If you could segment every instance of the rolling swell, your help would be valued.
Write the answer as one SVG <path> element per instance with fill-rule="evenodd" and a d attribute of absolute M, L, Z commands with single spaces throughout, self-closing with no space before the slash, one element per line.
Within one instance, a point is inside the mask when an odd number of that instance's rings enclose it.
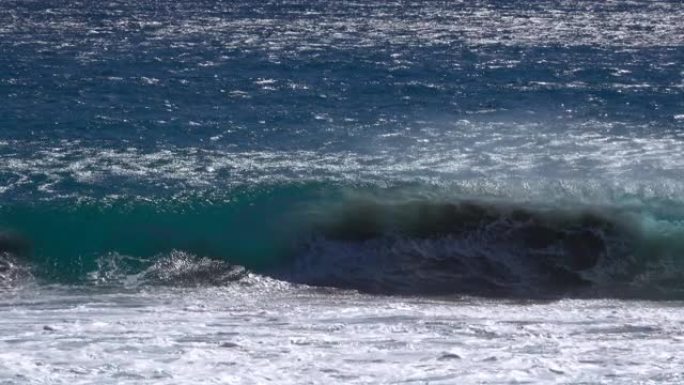
<path fill-rule="evenodd" d="M 578 296 L 614 296 L 667 298 L 684 298 L 683 231 L 679 220 L 660 211 L 624 206 L 599 207 L 520 203 L 469 198 L 399 197 L 391 194 L 349 195 L 339 190 L 297 186 L 239 193 L 225 202 L 209 202 L 97 204 L 16 204 L 0 208 L 0 279 L 17 281 L 17 266 L 31 265 L 31 272 L 47 281 L 83 284 L 124 282 L 132 276 L 148 285 L 223 285 L 242 280 L 250 272 L 296 283 L 352 289 L 372 293 L 418 295 L 442 295 L 463 294 L 489 296 L 535 297 Z"/>
<path fill-rule="evenodd" d="M 507 204 L 466 201 L 457 203 L 421 201 L 388 204 L 366 201 L 343 205 L 326 218 L 313 221 L 317 229 L 302 253 L 297 256 L 291 280 L 350 288 L 376 293 L 433 294 L 439 295 L 457 293 L 503 296 L 530 295 L 583 294 L 610 279 L 615 284 L 629 282 L 639 271 L 634 258 L 640 232 L 630 218 L 606 211 L 583 209 L 546 209 Z"/>

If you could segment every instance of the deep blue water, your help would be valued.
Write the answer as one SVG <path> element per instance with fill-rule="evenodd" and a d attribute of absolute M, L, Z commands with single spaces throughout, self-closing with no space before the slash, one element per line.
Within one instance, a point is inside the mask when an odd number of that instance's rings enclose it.
<path fill-rule="evenodd" d="M 238 264 L 292 280 L 388 292 L 524 292 L 562 280 L 561 292 L 570 287 L 678 292 L 683 271 L 684 198 L 684 10 L 681 1 L 569 2 L 553 1 L 397 2 L 375 1 L 182 2 L 172 1 L 4 1 L 0 5 L 0 253 L 48 279 L 85 280 L 109 258 L 132 258 L 132 271 L 175 250 Z M 402 278 L 404 286 L 394 285 L 392 273 Z M 433 274 L 441 269 L 453 273 L 446 278 Z"/>

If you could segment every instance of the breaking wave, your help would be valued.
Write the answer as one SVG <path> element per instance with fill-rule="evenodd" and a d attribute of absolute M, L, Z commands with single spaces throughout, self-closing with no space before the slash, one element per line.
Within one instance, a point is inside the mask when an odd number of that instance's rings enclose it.
<path fill-rule="evenodd" d="M 33 278 L 30 267 L 25 263 L 24 263 L 13 255 L 6 252 L 0 252 L 0 291 L 10 290 L 24 283 Z"/>
<path fill-rule="evenodd" d="M 0 279 L 5 285 L 33 274 L 43 280 L 81 284 L 133 284 L 182 286 L 229 285 L 255 274 L 289 282 L 355 290 L 372 293 L 412 295 L 469 295 L 519 297 L 608 296 L 666 298 L 684 298 L 684 217 L 676 204 L 619 204 L 599 207 L 553 203 L 510 202 L 483 198 L 422 196 L 384 193 L 346 195 L 341 189 L 291 186 L 255 192 L 246 191 L 225 202 L 86 204 L 61 205 L 54 202 L 24 206 L 17 204 L 0 208 Z"/>
<path fill-rule="evenodd" d="M 175 250 L 169 253 L 151 258 L 138 258 L 116 254 L 105 255 L 97 259 L 97 268 L 87 275 L 88 282 L 98 286 L 112 286 L 122 285 L 132 287 L 147 285 L 194 287 L 203 286 L 223 286 L 243 279 L 248 276 L 248 271 L 242 266 L 230 264 L 230 262 L 202 257 Z"/>

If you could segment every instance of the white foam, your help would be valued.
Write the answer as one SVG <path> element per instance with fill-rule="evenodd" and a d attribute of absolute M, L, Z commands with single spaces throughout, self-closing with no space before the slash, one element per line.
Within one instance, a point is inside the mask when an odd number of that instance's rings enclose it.
<path fill-rule="evenodd" d="M 9 383 L 96 384 L 123 383 L 262 383 L 295 384 L 306 382 L 351 384 L 389 382 L 478 384 L 483 382 L 576 383 L 597 382 L 611 384 L 642 382 L 677 384 L 684 361 L 680 353 L 682 307 L 675 304 L 604 300 L 570 300 L 548 303 L 511 303 L 487 300 L 436 301 L 407 298 L 370 297 L 340 292 L 321 293 L 313 289 L 282 288 L 278 291 L 243 286 L 238 288 L 158 289 L 127 293 L 92 292 L 54 288 L 18 293 L 0 299 L 0 377 Z"/>
<path fill-rule="evenodd" d="M 532 199 L 546 194 L 564 184 L 565 193 L 615 196 L 649 191 L 666 199 L 678 197 L 684 190 L 680 172 L 684 167 L 684 141 L 676 134 L 627 136 L 611 134 L 611 123 L 589 121 L 559 129 L 539 123 L 517 123 L 461 121 L 450 124 L 450 128 L 428 128 L 408 130 L 384 131 L 366 139 L 363 148 L 354 151 L 254 150 L 207 149 L 199 147 L 172 147 L 150 150 L 135 147 L 121 148 L 103 148 L 99 145 L 89 146 L 87 142 L 64 140 L 58 143 L 6 141 L 0 172 L 8 183 L 0 187 L 5 195 L 32 189 L 48 196 L 73 193 L 72 181 L 84 187 L 81 192 L 94 191 L 88 186 L 101 188 L 115 195 L 110 186 L 153 187 L 158 192 L 172 188 L 178 193 L 205 194 L 212 195 L 239 186 L 320 181 L 379 185 L 412 182 L 469 189 L 468 185 L 477 186 L 476 191 L 493 194 L 514 194 L 523 181 L 528 186 L 524 192 Z M 213 135 L 206 140 L 219 143 L 223 136 Z M 6 149 L 22 149 L 14 153 Z"/>

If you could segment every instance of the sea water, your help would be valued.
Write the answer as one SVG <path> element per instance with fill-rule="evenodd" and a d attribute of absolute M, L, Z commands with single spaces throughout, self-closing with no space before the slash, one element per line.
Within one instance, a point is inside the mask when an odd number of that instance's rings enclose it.
<path fill-rule="evenodd" d="M 270 1 L 59 1 L 3 0 L 0 9 L 0 384 L 175 383 L 682 383 L 684 331 L 684 7 L 680 1 Z"/>

